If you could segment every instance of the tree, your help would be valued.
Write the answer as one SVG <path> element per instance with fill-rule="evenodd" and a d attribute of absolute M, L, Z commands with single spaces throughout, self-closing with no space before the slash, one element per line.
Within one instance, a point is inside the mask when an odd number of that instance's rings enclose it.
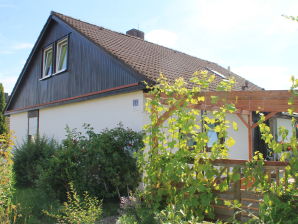
<path fill-rule="evenodd" d="M 7 125 L 6 120 L 4 114 L 4 110 L 6 102 L 5 97 L 4 89 L 2 83 L 0 83 L 0 134 L 3 134 L 7 132 Z"/>

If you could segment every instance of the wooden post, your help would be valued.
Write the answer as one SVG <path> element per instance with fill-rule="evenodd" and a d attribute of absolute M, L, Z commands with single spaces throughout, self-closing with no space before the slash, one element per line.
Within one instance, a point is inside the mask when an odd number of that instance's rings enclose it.
<path fill-rule="evenodd" d="M 239 173 L 240 175 L 240 176 L 239 180 L 235 180 L 234 184 L 233 182 L 234 200 L 237 200 L 240 204 L 241 202 L 241 167 L 237 166 L 233 168 L 233 172 L 235 173 Z M 237 209 L 233 212 L 239 212 L 236 216 L 236 218 L 237 220 L 241 220 L 241 212 Z"/>
<path fill-rule="evenodd" d="M 253 152 L 252 139 L 252 129 L 253 131 L 252 126 L 252 112 L 250 111 L 248 115 L 248 146 L 249 160 L 252 160 L 253 156 Z"/>

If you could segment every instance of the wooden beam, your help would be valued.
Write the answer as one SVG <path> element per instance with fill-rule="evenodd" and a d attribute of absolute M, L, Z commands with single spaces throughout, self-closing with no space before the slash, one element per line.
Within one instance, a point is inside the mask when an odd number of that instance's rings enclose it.
<path fill-rule="evenodd" d="M 235 107 L 239 110 L 255 111 L 270 112 L 285 112 L 289 109 L 288 101 L 292 94 L 287 90 L 273 90 L 271 91 L 235 91 L 225 92 L 221 91 L 201 92 L 194 96 L 194 98 L 201 96 L 205 96 L 205 100 L 206 101 L 202 102 L 203 107 L 211 108 L 214 107 L 219 107 L 227 103 L 235 104 Z M 298 112 L 298 100 L 296 97 L 292 105 L 294 112 Z M 178 100 L 185 97 L 181 95 L 173 95 L 172 97 Z M 217 103 L 213 103 L 211 99 L 214 96 L 218 97 Z M 165 94 L 161 94 L 161 98 L 166 99 L 170 97 Z M 146 97 L 152 98 L 152 95 L 148 94 L 145 94 Z M 200 105 L 194 104 L 195 108 L 199 109 Z"/>
<path fill-rule="evenodd" d="M 265 121 L 266 121 L 277 114 L 277 112 L 272 112 L 268 114 L 265 116 Z M 252 127 L 253 129 L 259 125 L 259 122 L 255 123 L 252 125 Z"/>
<path fill-rule="evenodd" d="M 253 152 L 252 139 L 252 112 L 250 112 L 248 116 L 248 148 L 249 160 L 252 160 L 253 156 Z"/>
<path fill-rule="evenodd" d="M 247 128 L 249 129 L 249 125 L 244 119 L 241 114 L 237 113 L 236 114 Z"/>
<path fill-rule="evenodd" d="M 184 100 L 180 100 L 179 102 L 172 106 L 158 118 L 157 123 L 156 122 L 155 126 L 159 126 L 160 125 L 171 116 L 176 109 L 178 109 L 178 107 L 182 106 L 185 102 Z"/>

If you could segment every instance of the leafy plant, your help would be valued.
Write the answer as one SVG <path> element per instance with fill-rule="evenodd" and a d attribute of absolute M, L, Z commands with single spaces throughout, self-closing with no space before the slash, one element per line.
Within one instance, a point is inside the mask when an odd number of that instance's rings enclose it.
<path fill-rule="evenodd" d="M 269 174 L 265 172 L 264 161 L 262 154 L 257 152 L 252 161 L 248 162 L 244 170 L 244 174 L 247 180 L 254 184 L 250 187 L 255 191 L 260 192 L 263 196 L 263 201 L 260 205 L 259 215 L 259 219 L 258 223 L 298 223 L 298 217 L 297 211 L 298 205 L 298 190 L 297 186 L 298 176 L 298 143 L 296 137 L 296 121 L 294 117 L 292 119 L 292 134 L 289 142 L 285 144 L 285 140 L 289 134 L 289 130 L 280 127 L 279 134 L 282 140 L 281 143 L 274 139 L 269 126 L 264 123 L 265 117 L 262 113 L 259 123 L 262 138 L 268 145 L 268 147 L 272 149 L 272 153 L 279 153 L 281 161 L 289 162 L 282 175 L 278 173 L 280 181 L 270 181 L 271 177 L 269 177 L 270 173 Z M 289 100 L 289 114 L 293 114 L 292 104 L 294 100 L 298 95 L 297 93 L 298 81 L 297 79 L 292 78 L 292 86 L 291 88 L 292 96 Z M 283 149 L 291 148 L 291 153 Z"/>
<path fill-rule="evenodd" d="M 70 190 L 67 194 L 67 202 L 64 202 L 63 206 L 61 210 L 61 214 L 52 214 L 47 211 L 43 211 L 49 216 L 57 219 L 58 223 L 65 224 L 94 224 L 95 222 L 100 220 L 102 213 L 102 203 L 97 199 L 89 196 L 88 192 L 84 192 L 83 198 L 80 198 L 76 191 L 75 191 L 74 187 L 72 183 L 69 183 Z"/>
<path fill-rule="evenodd" d="M 48 165 L 49 161 L 55 152 L 59 150 L 59 146 L 53 139 L 49 139 L 45 137 L 38 137 L 33 141 L 28 139 L 21 144 L 21 145 L 16 147 L 14 151 L 14 157 L 13 155 L 14 164 L 13 169 L 15 174 L 17 186 L 22 187 L 31 187 L 36 186 L 36 181 L 38 180 L 41 170 L 45 170 Z"/>
<path fill-rule="evenodd" d="M 13 203 L 14 185 L 14 181 L 12 167 L 13 163 L 12 158 L 12 141 L 11 137 L 8 133 L 7 135 L 0 135 L 0 222 L 4 224 L 15 223 L 17 216 L 17 206 Z"/>
<path fill-rule="evenodd" d="M 190 80 L 194 87 L 190 88 L 188 84 L 181 78 L 172 83 L 168 83 L 166 79 L 162 77 L 158 80 L 158 84 L 152 88 L 150 93 L 152 97 L 147 99 L 146 109 L 150 117 L 151 123 L 145 127 L 146 134 L 145 141 L 146 146 L 140 155 L 139 160 L 139 165 L 144 173 L 143 181 L 145 188 L 142 196 L 147 206 L 160 215 L 160 219 L 175 217 L 178 223 L 179 219 L 184 222 L 193 221 L 199 222 L 205 219 L 214 217 L 212 204 L 215 200 L 214 190 L 222 191 L 228 188 L 228 182 L 218 183 L 216 177 L 220 175 L 221 170 L 212 165 L 213 160 L 227 157 L 228 153 L 228 148 L 232 146 L 235 141 L 231 138 L 227 138 L 227 130 L 230 126 L 237 127 L 233 123 L 227 120 L 225 116 L 227 112 L 231 113 L 235 111 L 235 107 L 231 104 L 227 104 L 224 97 L 214 97 L 210 99 L 205 98 L 203 92 L 206 91 L 213 82 L 216 77 L 206 72 L 199 72 L 194 74 Z M 214 103 L 221 101 L 223 106 L 211 112 L 201 114 L 199 110 L 193 108 L 202 104 L 206 101 Z M 225 91 L 230 91 L 235 81 L 231 80 L 221 82 L 218 86 L 218 90 Z M 215 131 L 218 137 L 210 149 L 206 146 L 209 140 L 207 132 L 212 129 Z M 189 107 L 190 103 L 194 106 Z"/>

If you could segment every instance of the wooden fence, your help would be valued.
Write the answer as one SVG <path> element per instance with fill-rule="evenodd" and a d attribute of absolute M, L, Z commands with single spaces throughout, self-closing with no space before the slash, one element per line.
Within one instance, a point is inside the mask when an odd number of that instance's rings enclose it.
<path fill-rule="evenodd" d="M 229 189 L 224 192 L 215 192 L 217 196 L 219 201 L 232 200 L 237 200 L 241 203 L 243 212 L 237 212 L 237 219 L 244 221 L 249 218 L 249 214 L 253 214 L 257 215 L 259 210 L 259 204 L 262 199 L 262 194 L 252 191 L 250 187 L 254 183 L 247 183 L 243 176 L 243 169 L 247 160 L 233 160 L 223 159 L 221 160 L 215 160 L 214 165 L 218 167 L 221 171 L 219 177 L 217 177 L 219 181 L 228 181 L 229 185 Z M 282 184 L 285 187 L 287 187 L 288 182 L 287 178 L 284 178 L 285 182 L 281 182 L 281 177 L 285 177 L 287 175 L 285 167 L 289 164 L 285 162 L 266 161 L 264 167 L 264 171 L 268 176 L 268 181 L 271 183 L 275 182 L 278 185 Z M 216 217 L 224 220 L 236 214 L 236 210 L 224 205 L 219 205 L 214 205 L 215 213 Z M 240 180 L 232 181 L 231 175 L 235 174 L 235 172 L 240 174 Z"/>

